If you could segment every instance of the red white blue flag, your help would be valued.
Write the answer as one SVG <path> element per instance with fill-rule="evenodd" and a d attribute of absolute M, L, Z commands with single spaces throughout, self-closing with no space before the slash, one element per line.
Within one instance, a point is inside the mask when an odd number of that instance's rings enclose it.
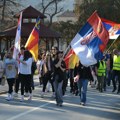
<path fill-rule="evenodd" d="M 16 59 L 20 51 L 20 47 L 21 33 L 21 29 L 22 17 L 22 13 L 21 11 L 20 17 L 18 21 L 18 24 L 16 34 L 14 46 L 13 57 L 15 59 Z"/>
<path fill-rule="evenodd" d="M 101 19 L 103 23 L 103 24 L 108 31 L 109 33 L 109 39 L 117 39 L 120 34 L 120 24 L 118 24 L 112 21 L 104 19 L 105 18 L 101 18 Z"/>
<path fill-rule="evenodd" d="M 103 55 L 103 52 L 108 42 L 109 38 L 109 34 L 108 32 L 103 25 L 101 20 L 99 16 L 98 16 L 96 12 L 94 12 L 89 18 L 86 23 L 82 28 L 76 35 L 71 42 L 71 46 L 76 54 L 79 58 L 82 65 L 83 64 L 85 66 L 89 66 L 97 63 L 98 60 L 102 59 Z"/>

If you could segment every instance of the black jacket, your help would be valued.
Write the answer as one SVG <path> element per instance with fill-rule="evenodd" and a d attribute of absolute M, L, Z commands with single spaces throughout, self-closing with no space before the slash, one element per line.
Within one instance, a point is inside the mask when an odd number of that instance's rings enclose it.
<path fill-rule="evenodd" d="M 66 72 L 61 70 L 59 67 L 57 69 L 55 66 L 59 61 L 60 60 L 56 59 L 54 61 L 54 78 L 57 74 L 59 77 L 59 82 L 62 82 L 60 81 L 65 80 L 66 74 Z M 61 64 L 62 68 L 66 68 L 66 65 L 64 61 L 62 61 Z"/>
<path fill-rule="evenodd" d="M 80 77 L 80 79 L 85 79 L 92 80 L 93 82 L 93 77 L 92 76 L 90 67 L 86 67 L 81 64 L 80 64 L 77 69 L 77 73 Z"/>

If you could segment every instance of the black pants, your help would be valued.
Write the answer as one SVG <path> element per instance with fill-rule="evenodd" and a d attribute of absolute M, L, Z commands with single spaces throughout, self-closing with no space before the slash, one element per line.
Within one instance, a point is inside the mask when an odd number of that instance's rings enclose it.
<path fill-rule="evenodd" d="M 46 86 L 48 82 L 48 80 L 51 84 L 52 88 L 52 92 L 54 92 L 54 88 L 53 83 L 51 79 L 51 75 L 52 73 L 53 72 L 49 71 L 42 77 L 43 81 L 42 79 L 43 83 L 43 90 L 41 91 L 45 92 Z"/>
<path fill-rule="evenodd" d="M 21 79 L 20 74 L 18 74 L 18 78 L 16 78 L 15 83 L 15 92 L 18 93 L 20 84 L 21 82 L 21 81 L 20 77 Z"/>
<path fill-rule="evenodd" d="M 69 71 L 70 83 L 71 91 L 73 91 L 74 87 L 74 69 L 70 69 Z"/>
<path fill-rule="evenodd" d="M 15 92 L 18 93 L 19 89 L 19 88 L 21 81 L 22 77 L 21 79 L 21 74 L 19 72 L 18 77 L 17 79 L 16 77 L 15 84 Z M 25 86 L 25 91 L 27 94 L 28 90 Z"/>
<path fill-rule="evenodd" d="M 27 89 L 29 93 L 32 93 L 31 84 L 31 74 L 26 75 L 22 74 L 20 75 L 21 79 L 21 95 L 24 95 L 24 89 L 26 92 Z M 25 89 L 26 89 L 26 90 L 25 90 Z"/>
<path fill-rule="evenodd" d="M 78 86 L 77 82 L 74 82 L 74 92 L 77 96 L 78 90 Z"/>
<path fill-rule="evenodd" d="M 115 77 L 117 76 L 118 80 L 118 90 L 120 93 L 120 71 L 116 70 L 113 70 L 112 75 L 113 88 L 114 89 L 116 89 L 117 88 L 116 85 Z"/>
<path fill-rule="evenodd" d="M 68 82 L 68 72 L 65 72 L 64 74 L 63 85 L 62 87 L 63 93 L 64 96 L 65 94 Z"/>
<path fill-rule="evenodd" d="M 13 86 L 15 82 L 15 78 L 9 78 L 8 80 L 7 78 L 8 88 L 8 92 L 10 95 L 13 91 Z"/>
<path fill-rule="evenodd" d="M 31 74 L 31 86 L 34 91 L 34 77 L 33 79 L 34 74 Z"/>

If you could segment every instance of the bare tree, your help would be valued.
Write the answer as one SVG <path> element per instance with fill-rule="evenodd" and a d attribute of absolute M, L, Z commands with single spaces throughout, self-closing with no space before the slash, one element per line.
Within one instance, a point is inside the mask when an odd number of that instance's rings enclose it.
<path fill-rule="evenodd" d="M 3 22 L 5 18 L 5 14 L 8 18 L 9 17 L 14 13 L 14 8 L 12 7 L 16 7 L 16 9 L 18 5 L 19 5 L 17 1 L 15 0 L 0 0 L 0 9 L 1 19 Z"/>
<path fill-rule="evenodd" d="M 55 16 L 56 15 L 61 12 L 63 11 L 63 7 L 59 7 L 59 3 L 63 1 L 64 0 L 50 0 L 48 3 L 48 0 L 42 0 L 40 4 L 39 3 L 40 11 L 41 9 L 43 14 L 48 16 L 49 18 L 49 22 L 48 27 L 51 27 L 53 20 L 53 19 Z"/>
<path fill-rule="evenodd" d="M 20 5 L 17 0 L 0 0 L 0 31 L 4 30 L 4 29 L 9 27 L 15 24 L 15 21 L 13 19 L 14 12 L 18 12 L 16 11 L 20 9 L 19 8 L 18 6 L 20 6 Z"/>

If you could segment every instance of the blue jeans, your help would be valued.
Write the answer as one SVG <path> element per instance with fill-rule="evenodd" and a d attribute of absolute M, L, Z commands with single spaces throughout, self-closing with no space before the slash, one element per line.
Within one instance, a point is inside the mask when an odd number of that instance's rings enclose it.
<path fill-rule="evenodd" d="M 63 102 L 63 94 L 61 93 L 63 93 L 62 89 L 63 81 L 59 82 L 58 83 L 58 79 L 60 79 L 58 75 L 56 75 L 55 78 L 55 80 L 53 84 L 54 86 L 56 98 L 56 103 L 61 105 Z"/>
<path fill-rule="evenodd" d="M 86 103 L 86 95 L 87 91 L 88 79 L 80 79 L 78 82 L 79 93 L 81 102 Z"/>

